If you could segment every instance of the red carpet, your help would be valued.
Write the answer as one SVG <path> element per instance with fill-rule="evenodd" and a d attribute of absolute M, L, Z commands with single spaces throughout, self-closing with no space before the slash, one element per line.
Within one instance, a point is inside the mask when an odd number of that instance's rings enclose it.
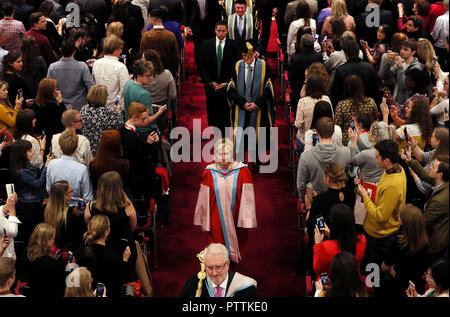
<path fill-rule="evenodd" d="M 250 230 L 249 239 L 243 261 L 231 269 L 256 279 L 258 283 L 258 292 L 260 296 L 267 297 L 290 296 L 305 296 L 304 278 L 295 273 L 293 269 L 297 248 L 297 228 L 296 201 L 292 194 L 293 188 L 292 171 L 288 168 L 289 150 L 286 139 L 286 123 L 282 121 L 284 111 L 282 107 L 278 107 L 276 124 L 279 128 L 279 167 L 275 174 L 254 174 L 255 191 L 258 228 Z M 169 227 L 158 228 L 157 235 L 158 266 L 156 270 L 151 268 L 154 287 L 154 295 L 158 297 L 171 297 L 179 295 L 187 278 L 199 271 L 200 265 L 196 256 L 209 242 L 206 233 L 201 232 L 200 228 L 192 224 L 195 206 L 203 170 L 207 163 L 181 163 L 175 164 L 171 190 L 170 210 L 172 223 Z M 188 42 L 186 50 L 186 82 L 182 86 L 182 98 L 179 108 L 179 125 L 187 127 L 192 133 L 192 119 L 202 119 L 202 128 L 206 127 L 206 110 L 203 83 L 197 82 L 194 62 L 192 42 Z M 276 46 L 274 42 L 276 27 L 274 27 L 267 57 L 274 56 Z M 276 75 L 276 63 L 271 60 L 272 73 Z M 278 87 L 274 92 L 279 93 Z"/>

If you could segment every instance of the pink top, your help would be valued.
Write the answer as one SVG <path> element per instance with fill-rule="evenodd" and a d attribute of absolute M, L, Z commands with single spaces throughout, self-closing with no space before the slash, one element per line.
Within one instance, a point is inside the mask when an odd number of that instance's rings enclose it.
<path fill-rule="evenodd" d="M 326 19 L 323 25 L 322 31 L 321 33 L 322 39 L 325 35 L 330 36 L 332 33 L 332 29 L 330 21 L 330 20 L 335 16 L 331 15 L 326 18 Z M 354 19 L 351 15 L 347 15 L 343 20 L 344 23 L 347 31 L 351 31 L 354 32 L 356 27 L 356 25 Z"/>

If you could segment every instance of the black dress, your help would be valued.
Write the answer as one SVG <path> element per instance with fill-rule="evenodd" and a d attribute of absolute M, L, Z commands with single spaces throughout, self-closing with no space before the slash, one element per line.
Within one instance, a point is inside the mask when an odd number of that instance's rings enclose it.
<path fill-rule="evenodd" d="M 89 270 L 92 276 L 93 280 L 92 286 L 95 287 L 98 282 L 103 283 L 106 287 L 106 297 L 119 297 L 120 295 L 121 286 L 126 283 L 130 282 L 130 272 L 131 262 L 124 262 L 120 253 L 120 255 L 111 247 L 98 244 L 94 244 L 91 248 L 84 247 L 80 252 L 75 254 L 77 260 L 77 264 L 81 267 L 84 266 Z"/>
<path fill-rule="evenodd" d="M 17 266 L 17 279 L 23 282 L 27 282 L 30 287 L 29 293 L 25 295 L 34 298 L 62 298 L 65 290 L 65 274 L 64 267 L 60 265 L 56 259 L 47 255 L 38 258 L 33 261 L 29 261 L 26 250 L 18 261 Z"/>
<path fill-rule="evenodd" d="M 37 133 L 41 133 L 42 130 L 44 130 L 46 134 L 46 141 L 45 156 L 49 151 L 53 135 L 63 132 L 65 128 L 62 123 L 61 120 L 62 113 L 66 110 L 64 103 L 57 104 L 55 101 L 46 101 L 42 107 L 40 107 L 35 104 L 33 108 L 35 112 L 37 121 L 36 126 Z"/>
<path fill-rule="evenodd" d="M 90 208 L 91 218 L 96 215 L 104 215 L 108 217 L 110 222 L 110 234 L 107 241 L 107 245 L 114 249 L 118 254 L 122 255 L 127 245 L 130 247 L 131 254 L 129 262 L 133 268 L 137 258 L 137 253 L 134 236 L 132 231 L 131 231 L 129 219 L 125 211 L 125 208 L 120 208 L 118 213 L 107 212 L 97 209 L 95 203 L 91 203 Z"/>
<path fill-rule="evenodd" d="M 69 251 L 77 252 L 80 248 L 82 244 L 84 232 L 87 230 L 83 215 L 77 216 L 73 211 L 73 207 L 69 207 L 67 214 L 67 222 L 65 225 L 64 221 L 61 222 L 59 228 L 56 235 L 55 244 L 61 249 L 65 251 L 71 250 Z"/>

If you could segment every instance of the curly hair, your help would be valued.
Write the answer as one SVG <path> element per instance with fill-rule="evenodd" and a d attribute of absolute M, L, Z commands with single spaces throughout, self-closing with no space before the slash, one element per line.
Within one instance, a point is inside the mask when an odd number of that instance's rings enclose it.
<path fill-rule="evenodd" d="M 410 117 L 408 118 L 406 123 L 411 124 L 416 123 L 419 127 L 422 135 L 422 139 L 426 141 L 431 137 L 433 130 L 433 125 L 429 108 L 428 104 L 424 98 L 416 97 L 412 97 L 411 102 L 413 103 L 413 107 L 411 111 Z"/>

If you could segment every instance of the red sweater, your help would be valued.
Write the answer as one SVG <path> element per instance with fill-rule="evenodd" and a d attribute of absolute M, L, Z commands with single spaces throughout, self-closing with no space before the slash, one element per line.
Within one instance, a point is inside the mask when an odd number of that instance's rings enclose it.
<path fill-rule="evenodd" d="M 430 33 L 432 32 L 436 21 L 438 17 L 444 14 L 445 14 L 446 11 L 443 6 L 443 3 L 435 3 L 431 5 L 430 10 L 428 14 L 428 26 L 427 24 L 426 32 Z"/>
<path fill-rule="evenodd" d="M 318 274 L 325 273 L 325 272 L 329 273 L 331 262 L 336 254 L 341 252 L 338 248 L 337 240 L 328 240 L 321 243 L 314 245 L 314 250 L 313 265 L 314 271 Z M 365 250 L 366 246 L 366 239 L 364 235 L 361 234 L 357 236 L 360 240 L 356 246 L 356 253 L 355 257 L 357 262 L 358 267 L 359 267 L 364 255 Z"/>
<path fill-rule="evenodd" d="M 36 43 L 39 48 L 41 55 L 44 59 L 46 63 L 47 67 L 52 63 L 58 61 L 58 57 L 56 53 L 54 52 L 48 39 L 48 38 L 41 33 L 35 30 L 31 29 L 29 31 L 24 34 L 27 35 L 31 36 L 35 39 Z"/>

